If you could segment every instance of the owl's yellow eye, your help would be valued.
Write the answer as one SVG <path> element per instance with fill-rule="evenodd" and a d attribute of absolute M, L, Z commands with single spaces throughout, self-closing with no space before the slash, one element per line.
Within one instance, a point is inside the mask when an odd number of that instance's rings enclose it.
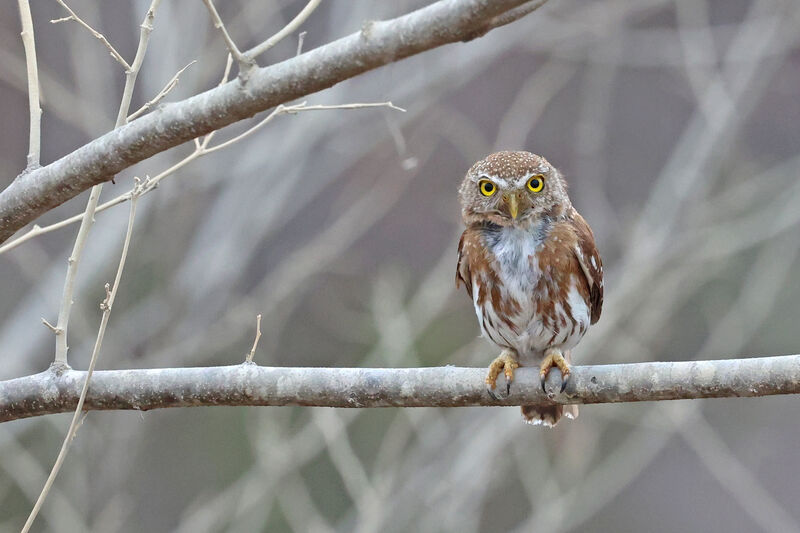
<path fill-rule="evenodd" d="M 543 189 L 544 183 L 544 175 L 539 174 L 530 178 L 528 182 L 527 181 L 527 186 L 530 191 L 535 193 L 539 192 Z"/>
<path fill-rule="evenodd" d="M 479 181 L 479 187 L 480 191 L 484 196 L 489 197 L 496 193 L 497 188 L 495 184 L 489 180 L 484 179 Z"/>

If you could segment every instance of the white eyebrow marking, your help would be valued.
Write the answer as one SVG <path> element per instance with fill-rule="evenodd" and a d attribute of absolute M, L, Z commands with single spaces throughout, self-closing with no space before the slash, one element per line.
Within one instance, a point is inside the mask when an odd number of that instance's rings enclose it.
<path fill-rule="evenodd" d="M 510 184 L 506 179 L 486 173 L 478 175 L 478 181 L 481 179 L 488 179 L 495 183 L 499 187 L 508 188 Z"/>
<path fill-rule="evenodd" d="M 541 172 L 539 171 L 533 171 L 535 172 L 530 172 L 525 174 L 514 182 L 515 187 L 523 187 L 531 177 L 537 175 L 541 174 Z"/>

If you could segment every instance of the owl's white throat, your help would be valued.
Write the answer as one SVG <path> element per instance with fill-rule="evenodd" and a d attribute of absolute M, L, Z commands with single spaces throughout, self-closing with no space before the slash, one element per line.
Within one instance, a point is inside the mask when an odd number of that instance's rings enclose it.
<path fill-rule="evenodd" d="M 487 242 L 488 247 L 493 253 L 503 273 L 503 278 L 517 280 L 521 286 L 517 289 L 524 291 L 532 290 L 531 285 L 539 279 L 538 263 L 535 259 L 536 254 L 541 248 L 549 230 L 549 224 L 543 221 L 538 221 L 529 227 L 511 226 L 499 227 L 488 235 Z"/>

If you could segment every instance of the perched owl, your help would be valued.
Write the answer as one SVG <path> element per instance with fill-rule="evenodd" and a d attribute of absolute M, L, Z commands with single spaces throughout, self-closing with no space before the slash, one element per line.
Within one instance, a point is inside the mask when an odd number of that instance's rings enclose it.
<path fill-rule="evenodd" d="M 475 164 L 466 174 L 459 191 L 465 230 L 459 241 L 456 286 L 463 283 L 472 299 L 483 336 L 502 349 L 502 353 L 490 364 L 486 381 L 488 390 L 493 396 L 497 378 L 502 371 L 506 376 L 508 392 L 516 367 L 538 365 L 543 389 L 549 369 L 556 365 L 562 373 L 562 393 L 569 379 L 571 350 L 577 345 L 589 327 L 600 318 L 603 299 L 603 268 L 590 227 L 570 202 L 564 177 L 542 157 L 525 151 L 505 151 L 492 154 Z M 578 417 L 577 405 L 522 406 L 523 417 L 530 424 L 555 425 L 563 414 L 570 418 Z"/>

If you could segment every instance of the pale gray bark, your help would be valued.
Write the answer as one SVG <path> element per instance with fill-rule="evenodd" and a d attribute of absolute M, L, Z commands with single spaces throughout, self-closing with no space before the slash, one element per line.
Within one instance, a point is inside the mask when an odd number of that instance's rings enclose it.
<path fill-rule="evenodd" d="M 280 104 L 326 89 L 342 81 L 378 67 L 445 44 L 472 39 L 515 19 L 498 17 L 528 2 L 538 7 L 541 3 L 524 0 L 442 0 L 429 6 L 391 20 L 365 22 L 361 31 L 272 66 L 249 70 L 246 76 L 182 101 L 163 105 L 154 111 L 100 137 L 47 166 L 22 172 L 0 195 L 0 243 L 46 211 L 72 198 L 88 188 L 111 179 L 116 173 L 156 154 Z"/>
<path fill-rule="evenodd" d="M 497 401 L 489 396 L 484 385 L 485 369 L 452 367 L 378 369 L 261 367 L 253 364 L 219 367 L 96 371 L 84 405 L 84 410 L 149 410 L 158 408 L 220 405 L 237 406 L 273 406 L 292 405 L 361 408 L 370 407 L 444 407 L 518 405 L 556 402 L 585 404 L 728 397 L 748 397 L 800 393 L 800 355 L 780 356 L 710 361 L 659 362 L 590 366 L 576 366 L 564 395 L 553 394 L 560 382 L 559 372 L 554 369 L 548 378 L 546 395 L 540 387 L 537 368 L 519 368 L 509 397 Z M 74 410 L 86 372 L 54 367 L 44 372 L 0 383 L 0 422 Z"/>

